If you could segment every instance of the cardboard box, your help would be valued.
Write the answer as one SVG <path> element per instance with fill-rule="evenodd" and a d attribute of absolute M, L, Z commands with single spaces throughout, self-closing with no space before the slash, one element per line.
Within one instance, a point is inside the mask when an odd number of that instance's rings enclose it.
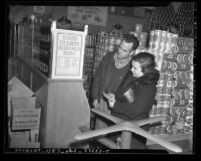
<path fill-rule="evenodd" d="M 39 104 L 36 104 L 36 97 L 12 97 L 11 100 L 11 129 L 14 130 L 18 130 L 35 129 L 39 129 L 40 121 L 41 107 L 40 109 Z"/>
<path fill-rule="evenodd" d="M 9 148 L 39 148 L 40 146 L 40 142 L 39 144 L 38 139 L 39 129 L 34 129 L 36 130 L 29 130 L 13 131 L 9 130 Z"/>
<path fill-rule="evenodd" d="M 8 117 L 12 116 L 11 115 L 11 111 L 10 104 L 11 97 L 32 97 L 34 93 L 25 85 L 16 77 L 13 77 L 10 81 L 9 79 L 8 86 Z"/>

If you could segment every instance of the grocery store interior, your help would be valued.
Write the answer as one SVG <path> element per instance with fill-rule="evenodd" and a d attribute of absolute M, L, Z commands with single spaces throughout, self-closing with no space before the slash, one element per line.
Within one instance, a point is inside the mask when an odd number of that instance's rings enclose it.
<path fill-rule="evenodd" d="M 55 6 L 13 5 L 9 5 L 9 26 L 8 85 L 8 106 L 7 110 L 8 126 L 8 133 L 6 142 L 8 148 L 65 148 L 74 147 L 80 149 L 129 149 L 128 144 L 122 142 L 130 140 L 126 137 L 132 132 L 122 130 L 121 144 L 112 142 L 102 134 L 100 138 L 92 137 L 87 140 L 75 140 L 75 135 L 85 133 L 92 131 L 97 117 L 104 117 L 111 120 L 110 116 L 104 116 L 104 113 L 100 114 L 95 110 L 93 111 L 91 91 L 94 74 L 100 62 L 106 53 L 115 51 L 124 34 L 130 34 L 136 36 L 139 41 L 139 45 L 134 54 L 142 52 L 148 52 L 155 56 L 156 67 L 160 73 L 160 77 L 157 85 L 156 102 L 153 106 L 148 117 L 153 118 L 163 116 L 166 118 L 158 123 L 150 123 L 149 134 L 146 144 L 146 149 L 164 150 L 170 154 L 194 154 L 193 122 L 194 118 L 194 38 L 195 30 L 194 13 L 196 5 L 195 2 L 169 2 L 162 4 L 156 4 L 144 6 L 75 6 L 61 5 Z M 69 55 L 73 56 L 81 50 L 81 55 L 68 60 Z M 152 136 L 165 141 L 160 144 L 150 137 Z M 179 147 L 182 151 L 174 150 L 174 146 Z M 65 38 L 65 34 L 70 34 L 71 36 Z M 120 124 L 117 120 L 113 124 Z M 74 74 L 79 70 L 79 74 Z M 168 148 L 168 143 L 171 143 Z"/>

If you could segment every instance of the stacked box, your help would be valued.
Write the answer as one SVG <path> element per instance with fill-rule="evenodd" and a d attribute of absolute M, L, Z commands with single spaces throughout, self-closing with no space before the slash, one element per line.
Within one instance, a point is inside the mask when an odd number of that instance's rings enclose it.
<path fill-rule="evenodd" d="M 40 121 L 41 108 L 39 102 L 37 101 L 35 96 L 33 96 L 33 92 L 21 82 L 18 78 L 14 77 L 8 82 L 8 129 L 9 141 L 8 139 L 9 144 L 9 148 L 39 148 L 40 144 L 38 140 Z"/>

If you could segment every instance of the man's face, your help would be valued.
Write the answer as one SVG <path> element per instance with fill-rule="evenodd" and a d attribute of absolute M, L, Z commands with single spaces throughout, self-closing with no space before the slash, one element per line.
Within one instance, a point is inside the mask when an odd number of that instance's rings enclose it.
<path fill-rule="evenodd" d="M 125 59 L 129 57 L 132 50 L 133 44 L 134 43 L 128 43 L 124 40 L 120 43 L 120 47 L 119 45 L 117 55 L 118 59 Z"/>

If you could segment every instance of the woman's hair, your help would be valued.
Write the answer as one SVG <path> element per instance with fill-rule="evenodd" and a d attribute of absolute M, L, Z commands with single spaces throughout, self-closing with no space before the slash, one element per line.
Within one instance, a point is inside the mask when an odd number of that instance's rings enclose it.
<path fill-rule="evenodd" d="M 133 43 L 133 45 L 132 49 L 135 50 L 136 50 L 139 45 L 139 41 L 138 41 L 137 37 L 136 37 L 133 35 L 126 34 L 123 36 L 123 40 L 124 40 L 128 43 Z"/>
<path fill-rule="evenodd" d="M 143 73 L 145 74 L 154 69 L 156 65 L 155 61 L 155 57 L 151 54 L 146 52 L 141 52 L 136 55 L 132 56 L 132 57 L 131 61 L 135 61 L 140 63 L 142 70 Z"/>

